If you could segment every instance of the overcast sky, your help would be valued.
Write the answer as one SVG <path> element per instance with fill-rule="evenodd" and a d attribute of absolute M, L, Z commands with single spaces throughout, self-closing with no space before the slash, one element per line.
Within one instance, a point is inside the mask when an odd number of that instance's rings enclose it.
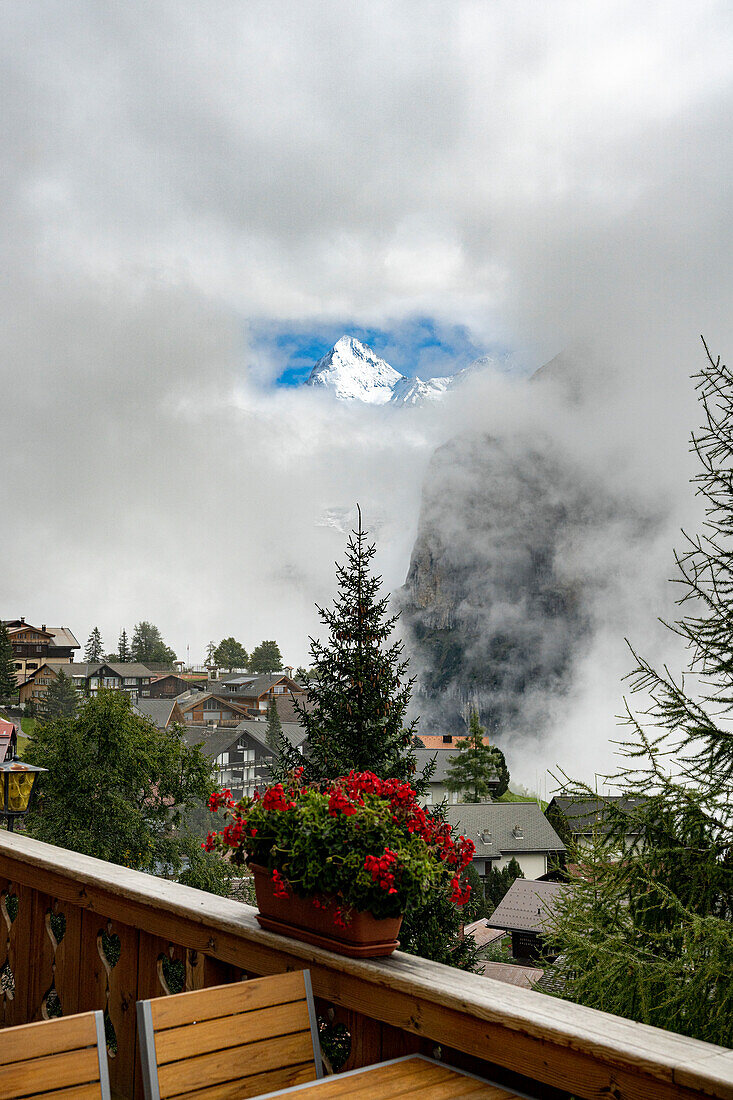
<path fill-rule="evenodd" d="M 731 356 L 731 6 L 727 3 L 398 2 L 258 2 L 7 0 L 0 9 L 0 155 L 3 159 L 0 244 L 1 392 L 5 467 L 0 489 L 4 530 L 0 614 L 72 627 L 82 641 L 96 623 L 111 649 L 122 626 L 152 619 L 181 656 L 201 660 L 206 643 L 232 633 L 248 645 L 276 636 L 290 661 L 304 661 L 315 599 L 328 601 L 343 535 L 322 522 L 325 511 L 361 504 L 379 535 L 381 565 L 390 588 L 403 582 L 417 523 L 421 481 L 434 446 L 470 422 L 490 428 L 519 399 L 489 385 L 481 401 L 388 418 L 371 409 L 338 408 L 316 395 L 273 383 L 343 332 L 374 332 L 399 369 L 438 373 L 488 351 L 517 378 L 571 346 L 595 362 L 613 400 L 590 434 L 624 439 L 649 485 L 683 502 L 687 436 L 697 414 L 687 378 L 700 364 L 699 332 L 723 355 Z"/>

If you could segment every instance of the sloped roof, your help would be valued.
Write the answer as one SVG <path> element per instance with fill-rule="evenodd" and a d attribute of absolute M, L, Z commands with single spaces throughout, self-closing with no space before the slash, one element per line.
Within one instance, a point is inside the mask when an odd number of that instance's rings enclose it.
<path fill-rule="evenodd" d="M 124 663 L 104 661 L 100 663 L 100 667 L 108 667 L 117 675 L 123 678 L 127 677 L 131 678 L 148 677 L 152 678 L 154 674 L 148 666 L 138 662 L 128 662 Z"/>
<path fill-rule="evenodd" d="M 176 700 L 179 704 L 182 710 L 186 711 L 212 697 L 224 705 L 230 707 L 233 711 L 243 714 L 248 714 L 248 707 L 240 700 L 238 701 L 235 697 L 222 695 L 220 692 L 192 692 L 176 697 Z"/>
<path fill-rule="evenodd" d="M 165 729 L 171 721 L 172 713 L 177 703 L 177 699 L 151 698 L 138 698 L 137 702 L 133 705 L 133 709 L 149 718 L 161 729 Z"/>
<path fill-rule="evenodd" d="M 543 813 L 539 805 L 533 802 L 486 802 L 474 804 L 463 804 L 448 806 L 446 810 L 447 821 L 476 844 L 476 855 L 480 858 L 498 858 L 499 854 L 556 851 L 565 851 L 565 846 Z M 485 840 L 483 834 L 489 834 Z"/>
<path fill-rule="evenodd" d="M 214 760 L 239 740 L 240 735 L 236 728 L 189 726 L 184 729 L 183 738 L 189 747 L 193 747 L 198 744 L 202 744 L 202 751 L 210 760 Z"/>
<path fill-rule="evenodd" d="M 73 677 L 82 677 L 86 678 L 98 672 L 102 666 L 102 662 L 72 662 L 67 665 L 61 666 L 61 670 L 68 676 Z"/>
<path fill-rule="evenodd" d="M 522 988 L 531 989 L 535 988 L 545 974 L 543 969 L 519 965 L 515 963 L 504 963 L 486 960 L 481 967 L 481 972 L 483 976 Z"/>
<path fill-rule="evenodd" d="M 524 879 L 516 879 L 492 915 L 487 921 L 488 926 L 511 932 L 525 932 L 542 933 L 549 922 L 554 904 L 559 896 L 572 887 L 568 884 Z"/>
<path fill-rule="evenodd" d="M 8 720 L 0 718 L 0 764 L 4 761 L 8 753 L 13 739 L 13 735 L 17 733 L 19 726 Z"/>
<path fill-rule="evenodd" d="M 65 627 L 47 627 L 47 629 L 53 636 L 53 645 L 61 647 L 80 648 L 80 644 L 69 628 Z"/>
<path fill-rule="evenodd" d="M 644 802 L 644 798 L 634 798 L 622 795 L 606 795 L 597 797 L 554 796 L 549 805 L 546 812 L 554 808 L 561 812 L 566 819 L 571 832 L 579 834 L 606 833 L 610 828 L 606 815 L 606 808 L 611 805 L 624 812 L 631 813 Z"/>
<path fill-rule="evenodd" d="M 283 733 L 292 746 L 298 748 L 305 740 L 307 735 L 305 730 L 299 723 L 281 722 Z M 254 736 L 264 743 L 266 731 L 266 723 L 264 720 L 252 719 L 247 719 L 238 724 L 237 729 L 249 732 Z"/>

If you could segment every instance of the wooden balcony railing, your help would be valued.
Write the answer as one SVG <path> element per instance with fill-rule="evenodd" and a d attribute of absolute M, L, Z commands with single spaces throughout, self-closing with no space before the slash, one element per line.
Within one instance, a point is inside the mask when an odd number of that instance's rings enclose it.
<path fill-rule="evenodd" d="M 348 1069 L 418 1050 L 432 1054 L 438 1046 L 443 1058 L 541 1098 L 570 1094 L 590 1100 L 661 1100 L 709 1097 L 733 1100 L 733 1052 L 397 952 L 386 960 L 352 960 L 260 930 L 251 907 L 9 833 L 0 831 L 0 1025 L 7 1026 L 97 1008 L 105 1010 L 112 1087 L 120 1097 L 142 1097 L 137 1048 L 135 1001 L 175 991 L 308 967 L 321 1013 L 332 1005 L 336 1020 L 345 1023 L 353 1037 Z"/>

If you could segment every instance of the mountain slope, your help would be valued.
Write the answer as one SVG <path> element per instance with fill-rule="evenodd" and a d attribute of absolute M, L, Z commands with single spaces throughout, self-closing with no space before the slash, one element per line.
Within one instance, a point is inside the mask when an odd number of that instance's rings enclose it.
<path fill-rule="evenodd" d="M 325 356 L 316 363 L 306 383 L 311 386 L 328 387 L 339 400 L 357 400 L 373 405 L 386 404 L 391 400 L 396 385 L 407 380 L 397 371 L 374 353 L 372 349 L 353 337 L 343 336 Z"/>

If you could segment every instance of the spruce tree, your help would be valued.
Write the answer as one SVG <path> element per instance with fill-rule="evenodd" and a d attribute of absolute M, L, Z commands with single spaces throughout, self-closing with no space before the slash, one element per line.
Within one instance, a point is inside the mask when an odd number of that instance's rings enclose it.
<path fill-rule="evenodd" d="M 282 726 L 279 716 L 275 698 L 273 696 L 269 699 L 267 710 L 266 743 L 271 750 L 276 762 L 282 754 L 283 735 Z"/>
<path fill-rule="evenodd" d="M 492 746 L 484 744 L 485 729 L 480 725 L 478 711 L 471 710 L 468 735 L 459 741 L 456 754 L 450 757 L 445 786 L 450 791 L 465 792 L 463 801 L 477 803 L 483 800 L 495 789 L 498 778 L 496 753 Z"/>
<path fill-rule="evenodd" d="M 18 689 L 14 655 L 5 622 L 0 619 L 0 699 L 10 699 L 14 696 Z"/>
<path fill-rule="evenodd" d="M 80 702 L 80 696 L 71 678 L 60 669 L 48 688 L 42 705 L 44 718 L 51 719 L 72 717 L 75 715 Z"/>
<path fill-rule="evenodd" d="M 555 927 L 555 948 L 563 953 L 558 975 L 568 999 L 726 1046 L 733 1044 L 733 733 L 733 660 L 730 653 L 733 630 L 733 373 L 705 349 L 709 359 L 696 381 L 705 425 L 691 440 L 702 469 L 693 480 L 706 506 L 703 534 L 686 536 L 684 552 L 675 555 L 684 616 L 670 626 L 688 644 L 689 662 L 687 674 L 675 677 L 666 667 L 659 669 L 632 651 L 636 664 L 630 676 L 632 692 L 641 692 L 646 701 L 638 711 L 627 702 L 623 720 L 631 731 L 622 748 L 627 768 L 608 778 L 629 800 L 605 802 L 603 820 L 609 834 L 600 833 L 591 847 L 574 855 L 583 860 L 583 874 L 560 904 Z M 587 785 L 574 783 L 567 790 L 576 799 L 597 797 Z"/>
<path fill-rule="evenodd" d="M 402 681 L 409 663 L 402 657 L 403 643 L 391 640 L 398 615 L 388 616 L 389 595 L 380 596 L 381 578 L 371 573 L 371 563 L 377 548 L 368 542 L 359 511 L 358 529 L 348 538 L 345 564 L 336 566 L 338 590 L 332 609 L 316 608 L 327 631 L 327 642 L 310 638 L 310 657 L 315 674 L 305 678 L 308 710 L 296 700 L 295 708 L 307 734 L 307 752 L 305 760 L 286 744 L 284 753 L 288 766 L 303 765 L 309 779 L 333 778 L 352 770 L 370 770 L 382 777 L 412 777 L 415 759 L 409 752 L 416 722 L 405 728 L 404 721 L 414 680 Z"/>
<path fill-rule="evenodd" d="M 99 628 L 95 626 L 91 632 L 86 644 L 84 658 L 86 662 L 93 663 L 104 659 L 104 646 Z"/>
<path fill-rule="evenodd" d="M 126 630 L 123 628 L 119 637 L 118 644 L 117 659 L 122 663 L 128 663 L 131 659 L 131 653 Z"/>

